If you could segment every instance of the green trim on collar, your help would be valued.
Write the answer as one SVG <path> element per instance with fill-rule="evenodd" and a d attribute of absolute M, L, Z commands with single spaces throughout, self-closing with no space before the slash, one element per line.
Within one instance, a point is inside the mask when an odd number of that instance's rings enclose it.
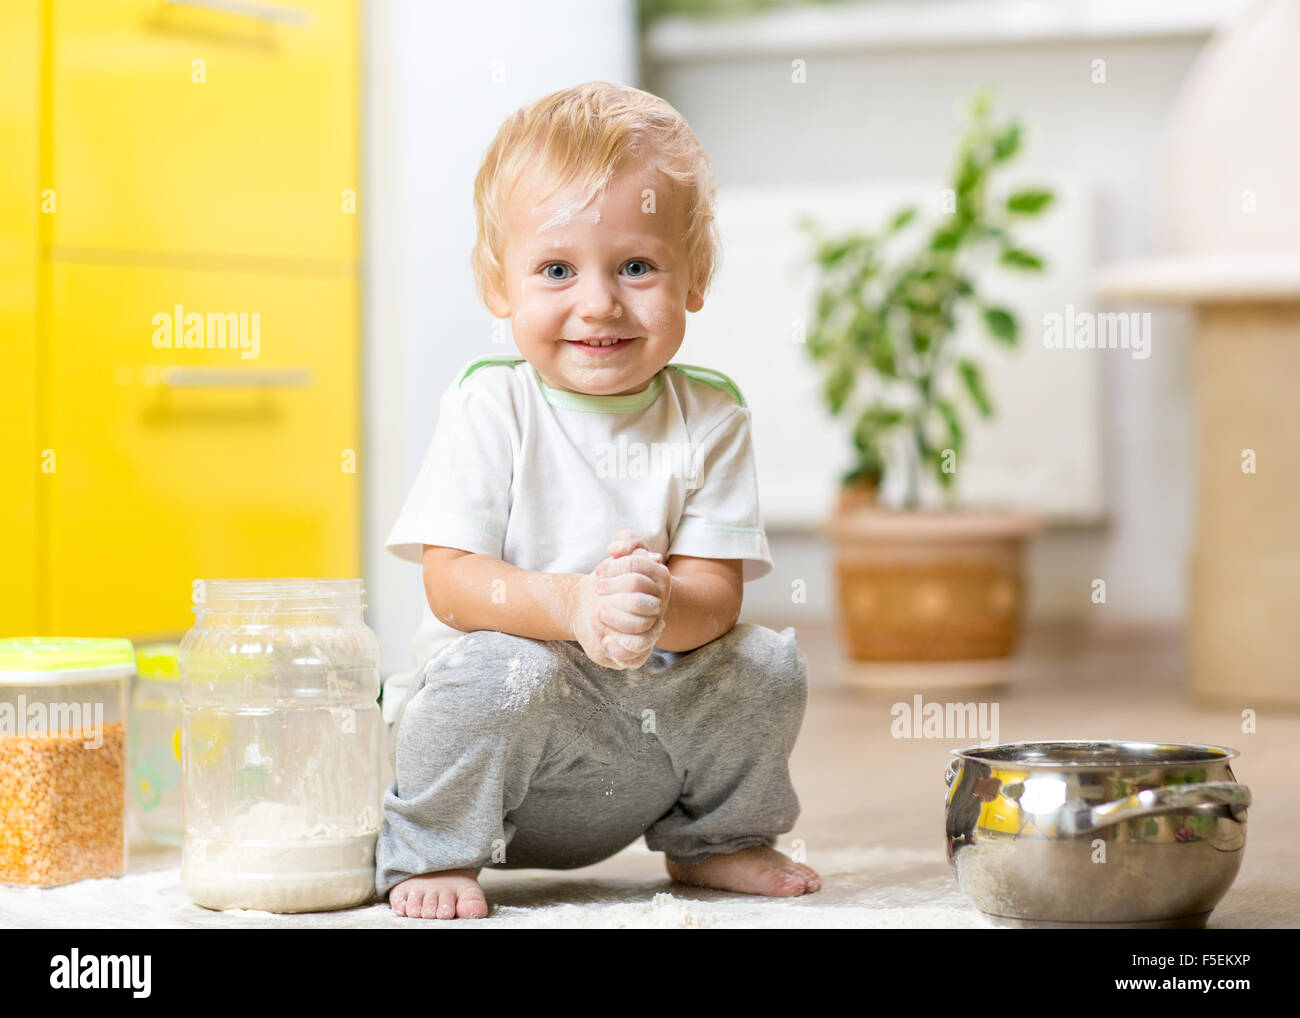
<path fill-rule="evenodd" d="M 541 378 L 534 367 L 533 374 L 548 404 L 564 409 L 600 413 L 634 413 L 653 404 L 665 387 L 661 371 L 655 374 L 647 387 L 640 392 L 622 395 L 597 395 L 550 388 Z"/>
<path fill-rule="evenodd" d="M 469 363 L 462 371 L 457 381 L 458 390 L 468 378 L 482 367 L 498 364 L 512 367 L 525 359 L 517 354 L 499 354 L 481 357 Z"/>
<path fill-rule="evenodd" d="M 740 390 L 733 380 L 721 372 L 713 369 L 692 365 L 676 363 L 671 363 L 666 366 L 688 377 L 728 393 L 739 406 L 745 407 L 746 403 Z"/>
<path fill-rule="evenodd" d="M 635 412 L 653 403 L 662 391 L 664 385 L 662 371 L 654 376 L 649 386 L 640 393 L 618 396 L 604 396 L 553 389 L 546 385 L 534 368 L 533 373 L 548 403 L 561 408 L 588 412 L 617 413 Z M 725 392 L 741 407 L 747 406 L 742 393 L 734 381 L 722 372 L 701 366 L 676 363 L 671 363 L 665 366 L 693 380 Z M 458 376 L 457 389 L 480 368 L 496 365 L 514 367 L 526 359 L 516 353 L 484 356 L 471 361 Z"/>

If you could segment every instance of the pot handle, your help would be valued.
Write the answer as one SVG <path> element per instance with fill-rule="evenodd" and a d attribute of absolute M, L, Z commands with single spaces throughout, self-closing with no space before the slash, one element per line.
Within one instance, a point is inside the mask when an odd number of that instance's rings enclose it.
<path fill-rule="evenodd" d="M 1064 825 L 1070 834 L 1077 835 L 1091 833 L 1113 824 L 1178 809 L 1210 805 L 1229 807 L 1234 820 L 1245 822 L 1246 809 L 1253 802 L 1249 788 L 1236 782 L 1212 782 L 1168 786 L 1140 791 L 1131 796 L 1096 806 L 1063 811 Z"/>

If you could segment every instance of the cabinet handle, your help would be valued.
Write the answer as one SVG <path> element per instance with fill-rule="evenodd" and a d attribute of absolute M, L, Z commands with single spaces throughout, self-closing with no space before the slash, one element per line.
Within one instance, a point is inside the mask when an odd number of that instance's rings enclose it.
<path fill-rule="evenodd" d="M 259 369 L 191 368 L 169 366 L 161 369 L 157 377 L 159 385 L 171 388 L 308 388 L 312 383 L 313 375 L 311 370 L 304 367 Z"/>
<path fill-rule="evenodd" d="M 229 14 L 247 17 L 266 22 L 300 25 L 310 24 L 312 20 L 311 12 L 300 8 L 279 4 L 255 2 L 251 0 L 166 0 L 167 3 L 202 8 Z"/>

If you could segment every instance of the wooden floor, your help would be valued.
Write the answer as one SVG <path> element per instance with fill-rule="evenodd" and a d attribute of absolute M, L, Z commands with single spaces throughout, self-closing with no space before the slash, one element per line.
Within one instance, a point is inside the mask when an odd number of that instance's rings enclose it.
<path fill-rule="evenodd" d="M 1089 738 L 1210 743 L 1236 748 L 1242 754 L 1232 767 L 1238 780 L 1252 788 L 1255 804 L 1250 810 L 1246 855 L 1237 882 L 1214 916 L 1221 925 L 1300 925 L 1300 711 L 1269 710 L 1247 702 L 1229 707 L 1194 706 L 1185 693 L 1185 666 L 1179 633 L 1153 632 L 1089 636 L 1079 630 L 1039 629 L 1030 632 L 1004 675 L 1013 681 L 1003 689 L 923 695 L 925 699 L 998 704 L 998 742 Z M 794 835 L 804 840 L 812 864 L 819 850 L 882 844 L 897 848 L 925 849 L 942 846 L 945 784 L 943 779 L 950 749 L 980 742 L 979 737 L 949 740 L 893 737 L 894 703 L 912 703 L 916 690 L 904 686 L 884 693 L 867 693 L 846 683 L 854 669 L 842 657 L 834 631 L 827 628 L 799 627 L 800 644 L 808 658 L 812 695 L 791 768 L 804 810 Z M 1242 709 L 1256 709 L 1256 732 L 1243 732 Z"/>
<path fill-rule="evenodd" d="M 1044 629 L 1030 631 L 1018 655 L 991 674 L 1011 681 L 1001 689 L 938 694 L 923 691 L 915 669 L 876 669 L 871 677 L 898 683 L 889 693 L 868 693 L 850 684 L 855 672 L 843 658 L 833 630 L 800 625 L 799 642 L 808 659 L 811 689 L 807 715 L 790 765 L 803 810 L 795 829 L 780 839 L 777 847 L 801 852 L 825 877 L 822 892 L 796 899 L 762 899 L 673 885 L 665 877 L 661 859 L 638 843 L 596 866 L 574 871 L 484 871 L 483 882 L 494 908 L 490 919 L 467 926 L 397 918 L 383 902 L 335 913 L 289 916 L 252 912 L 216 913 L 193 906 L 180 883 L 179 851 L 133 847 L 128 876 L 49 890 L 0 887 L 0 913 L 11 926 L 172 927 L 455 928 L 701 926 L 971 927 L 988 923 L 964 901 L 948 870 L 943 846 L 944 774 L 951 749 L 982 741 L 979 731 L 957 738 L 895 738 L 893 706 L 913 699 L 997 705 L 997 741 L 1090 738 L 1215 743 L 1241 751 L 1233 771 L 1254 793 L 1244 863 L 1233 888 L 1210 919 L 1212 927 L 1300 926 L 1300 765 L 1300 712 L 1271 711 L 1248 704 L 1199 708 L 1184 693 L 1182 652 L 1177 634 L 1145 633 L 1088 638 L 1076 632 Z M 1243 733 L 1241 710 L 1257 709 L 1257 733 Z M 977 669 L 969 673 L 987 681 L 991 673 Z"/>

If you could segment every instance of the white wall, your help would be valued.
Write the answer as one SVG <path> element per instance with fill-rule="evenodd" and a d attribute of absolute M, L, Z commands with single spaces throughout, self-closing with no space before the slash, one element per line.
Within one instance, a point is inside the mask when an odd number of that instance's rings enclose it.
<path fill-rule="evenodd" d="M 710 154 L 719 186 L 842 184 L 924 177 L 947 168 L 958 120 L 957 105 L 983 83 L 996 86 L 1001 110 L 1017 112 L 1027 125 L 1027 145 L 1016 176 L 1068 174 L 1087 181 L 1095 198 L 1094 249 L 1101 263 L 1154 251 L 1156 179 L 1163 124 L 1179 87 L 1206 38 L 1205 28 L 1240 5 L 1197 6 L 1197 17 L 1153 27 L 1107 29 L 1105 19 L 1059 18 L 1051 31 L 1024 31 L 1016 12 L 1040 7 L 1023 3 L 982 3 L 982 10 L 1008 13 L 1002 21 L 972 19 L 936 19 L 942 30 L 928 34 L 895 3 L 886 29 L 865 4 L 861 32 L 824 32 L 815 23 L 832 17 L 833 8 L 779 16 L 786 20 L 741 36 L 705 29 L 708 40 L 682 22 L 651 36 L 645 88 L 662 95 L 686 116 Z M 1187 319 L 1173 311 L 1155 314 L 1151 358 L 1139 362 L 1120 350 L 1102 358 L 1102 400 L 1092 413 L 1069 424 L 1101 435 L 1107 520 L 1105 526 L 1059 529 L 1039 539 L 1031 556 L 1032 613 L 1038 617 L 1067 617 L 1115 624 L 1174 623 L 1183 618 L 1193 489 Z M 746 613 L 790 612 L 790 581 L 803 578 L 809 591 L 804 616 L 829 612 L 831 571 L 826 547 L 794 533 L 773 536 L 775 572 L 746 588 Z M 1066 12 L 1095 8 L 1123 23 L 1137 9 L 1157 10 L 1149 0 L 1125 4 L 1040 5 Z M 1095 607 L 1088 598 L 1093 577 L 1107 580 L 1108 604 Z M 914 4 L 907 9 L 956 13 L 963 4 Z M 791 84 L 793 59 L 807 61 L 807 83 Z M 682 359 L 710 365 L 709 351 L 687 346 Z M 1092 305 L 1087 278 L 1078 279 L 1076 307 Z M 1092 83 L 1093 61 L 1105 60 L 1106 83 Z M 736 375 L 743 388 L 746 365 L 715 365 Z"/>
<path fill-rule="evenodd" d="M 476 303 L 467 262 L 474 231 L 470 189 L 479 158 L 503 116 L 528 100 L 580 80 L 602 79 L 636 85 L 661 94 L 685 114 L 711 155 L 719 185 L 755 186 L 822 181 L 846 184 L 931 177 L 949 158 L 957 102 L 981 82 L 999 85 L 1002 107 L 1023 115 L 1030 134 L 1020 172 L 1080 176 L 1090 183 L 1097 211 L 1093 249 L 1101 262 L 1153 251 L 1156 158 L 1162 121 L 1211 24 L 1238 3 L 1181 5 L 1165 27 L 1112 32 L 1089 13 L 1101 5 L 1122 22 L 1139 9 L 1173 11 L 1153 2 L 973 3 L 964 19 L 951 14 L 967 4 L 873 4 L 900 30 L 870 38 L 803 33 L 798 54 L 782 49 L 789 31 L 769 33 L 776 42 L 747 50 L 724 28 L 721 46 L 694 56 L 651 39 L 641 77 L 632 0 L 452 3 L 374 0 L 367 5 L 366 182 L 362 197 L 366 234 L 366 567 L 371 623 L 383 643 L 386 673 L 405 667 L 423 596 L 417 568 L 394 560 L 381 548 L 432 434 L 438 394 L 466 359 L 503 348 L 491 343 L 492 317 Z M 1103 402 L 1092 417 L 1073 424 L 1101 433 L 1109 523 L 1103 528 L 1059 530 L 1038 541 L 1030 564 L 1034 614 L 1120 622 L 1173 622 L 1182 618 L 1192 490 L 1186 320 L 1172 312 L 1157 314 L 1153 355 L 1146 362 L 1111 356 L 1103 362 Z M 776 571 L 747 588 L 746 614 L 789 613 L 790 582 L 804 578 L 809 594 L 803 617 L 830 614 L 830 565 L 824 544 L 805 534 L 772 534 Z M 1025 32 L 1021 11 L 1057 10 L 1055 28 Z M 809 61 L 808 83 L 796 92 L 789 83 L 789 61 L 796 55 Z M 1097 610 L 1087 600 L 1092 577 L 1108 579 L 1109 605 Z M 1089 69 L 1094 58 L 1107 60 L 1107 84 L 1092 85 Z M 686 346 L 682 360 L 710 364 L 707 352 Z M 503 61 L 504 81 L 493 82 L 494 60 Z M 923 8 L 939 15 L 914 20 L 910 12 Z"/>
<path fill-rule="evenodd" d="M 852 450 L 840 422 L 830 417 L 821 395 L 825 377 L 801 340 L 816 303 L 811 241 L 796 226 L 805 214 L 832 231 L 883 224 L 900 208 L 912 205 L 921 220 L 908 244 L 943 220 L 942 191 L 949 183 L 938 175 L 912 183 L 868 179 L 848 187 L 824 181 L 762 186 L 720 185 L 717 218 L 726 243 L 724 261 L 702 309 L 694 315 L 682 360 L 721 366 L 739 382 L 751 409 L 763 517 L 768 529 L 809 529 L 824 521 L 834 508 L 841 476 L 852 464 Z M 1033 221 L 1017 224 L 1016 241 L 1033 251 L 1051 253 L 1041 273 L 999 272 L 980 282 L 981 298 L 1017 311 L 1023 340 L 1014 354 L 989 339 L 977 313 L 965 314 L 952 337 L 953 348 L 978 362 L 996 413 L 990 420 L 980 419 L 954 377 L 949 394 L 965 410 L 970 433 L 953 478 L 957 504 L 1033 512 L 1056 522 L 1098 522 L 1105 508 L 1101 469 L 1101 433 L 1071 423 L 1095 417 L 1100 398 L 1102 358 L 1094 351 L 1048 349 L 1039 339 L 1043 317 L 1068 305 L 1094 264 L 1091 189 L 1067 177 L 1014 175 L 994 182 L 991 201 L 1018 187 L 1049 187 L 1057 197 L 1051 208 Z M 891 471 L 880 497 L 886 505 L 904 496 L 906 477 Z M 922 477 L 923 504 L 938 506 L 944 501 L 937 482 Z"/>
<path fill-rule="evenodd" d="M 371 0 L 366 6 L 365 182 L 361 200 L 365 229 L 365 295 L 363 315 L 366 355 L 366 492 L 364 548 L 370 623 L 382 642 L 385 675 L 409 666 L 409 648 L 424 598 L 418 567 L 397 561 L 382 546 L 420 464 L 433 429 L 439 395 L 466 360 L 506 349 L 491 342 L 493 319 L 476 299 L 468 260 L 475 233 L 471 186 L 481 158 L 502 120 L 513 110 L 551 91 L 590 79 L 637 85 L 637 42 L 633 0 L 553 0 L 538 4 L 497 0 L 457 3 L 422 0 Z"/>

